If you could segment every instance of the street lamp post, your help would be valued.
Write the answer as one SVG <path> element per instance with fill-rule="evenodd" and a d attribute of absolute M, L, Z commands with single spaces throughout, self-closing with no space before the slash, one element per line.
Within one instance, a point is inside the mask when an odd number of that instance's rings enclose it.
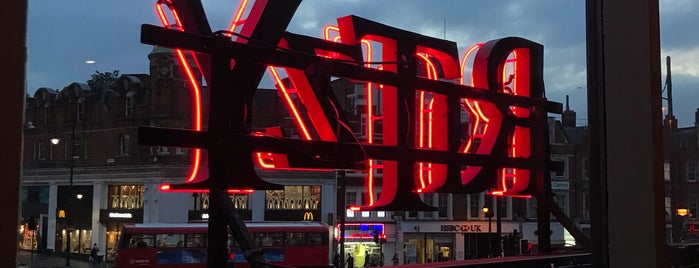
<path fill-rule="evenodd" d="M 69 194 L 68 199 L 68 208 L 72 207 L 74 190 L 73 189 L 73 183 L 75 158 L 75 144 L 76 124 L 78 120 L 80 104 L 84 102 L 84 98 L 80 97 L 76 99 L 76 103 L 75 110 L 73 115 L 72 128 L 69 146 L 70 144 L 69 175 L 69 185 L 68 190 Z M 71 232 L 73 228 L 71 228 L 71 220 L 73 215 L 70 213 L 66 213 L 67 234 L 66 237 L 67 238 L 66 245 L 67 249 L 66 260 L 66 266 L 70 266 L 71 244 Z M 54 139 L 51 141 L 54 142 Z"/>
<path fill-rule="evenodd" d="M 683 203 L 679 203 L 677 208 L 676 211 L 676 215 L 680 217 L 681 219 L 681 228 L 679 232 L 679 237 L 680 242 L 682 242 L 685 230 L 686 217 L 689 215 L 689 211 L 685 204 Z"/>
<path fill-rule="evenodd" d="M 496 229 L 497 237 L 496 241 L 497 255 L 499 257 L 503 257 L 502 234 L 502 215 L 501 211 L 502 205 L 502 197 L 500 196 L 495 196 L 496 200 Z"/>
<path fill-rule="evenodd" d="M 492 233 L 491 231 L 493 211 L 487 206 L 483 206 L 482 210 L 485 216 L 488 217 L 488 257 L 491 257 L 492 253 Z"/>

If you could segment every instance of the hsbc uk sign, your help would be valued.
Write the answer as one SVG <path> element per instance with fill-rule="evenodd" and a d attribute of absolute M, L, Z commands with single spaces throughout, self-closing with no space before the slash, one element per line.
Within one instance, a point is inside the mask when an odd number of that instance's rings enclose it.
<path fill-rule="evenodd" d="M 441 225 L 440 227 L 440 231 L 445 232 L 482 232 L 481 229 L 481 225 L 470 224 L 470 225 L 465 224 L 463 225 L 456 224 L 454 225 Z"/>

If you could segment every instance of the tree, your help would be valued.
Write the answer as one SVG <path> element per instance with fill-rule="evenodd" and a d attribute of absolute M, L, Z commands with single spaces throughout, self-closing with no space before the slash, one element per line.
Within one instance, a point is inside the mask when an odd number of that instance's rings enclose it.
<path fill-rule="evenodd" d="M 95 74 L 91 74 L 91 79 L 87 81 L 87 83 L 91 89 L 97 91 L 101 91 L 107 89 L 112 89 L 116 86 L 116 82 L 119 74 L 119 70 L 115 70 L 111 72 L 103 72 L 95 71 Z"/>

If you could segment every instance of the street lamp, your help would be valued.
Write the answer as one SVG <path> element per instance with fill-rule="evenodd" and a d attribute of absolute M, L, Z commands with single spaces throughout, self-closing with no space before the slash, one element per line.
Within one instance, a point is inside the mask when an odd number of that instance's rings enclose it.
<path fill-rule="evenodd" d="M 491 257 L 492 253 L 492 233 L 491 231 L 493 212 L 487 205 L 484 205 L 482 209 L 483 212 L 486 217 L 488 217 L 488 257 Z"/>

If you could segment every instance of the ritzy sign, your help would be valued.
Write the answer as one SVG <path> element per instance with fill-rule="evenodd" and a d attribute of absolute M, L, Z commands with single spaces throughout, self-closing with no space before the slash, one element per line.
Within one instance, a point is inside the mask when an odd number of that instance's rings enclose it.
<path fill-rule="evenodd" d="M 285 32 L 286 28 L 300 0 L 242 2 L 228 31 L 211 32 L 198 1 L 173 0 L 158 2 L 157 9 L 165 29 L 145 25 L 142 41 L 175 48 L 185 72 L 191 76 L 194 122 L 192 131 L 201 132 L 201 92 L 189 66 L 198 66 L 210 86 L 211 98 L 209 113 L 214 117 L 227 110 L 233 119 L 244 118 L 239 126 L 233 126 L 232 140 L 241 141 L 231 153 L 242 153 L 251 157 L 236 162 L 238 171 L 220 174 L 230 174 L 228 186 L 239 189 L 263 189 L 270 184 L 258 183 L 254 168 L 283 169 L 363 169 L 368 200 L 360 209 L 395 210 L 433 210 L 419 199 L 420 192 L 471 193 L 486 191 L 493 195 L 528 197 L 537 193 L 548 173 L 547 113 L 560 108 L 560 104 L 550 103 L 544 97 L 543 76 L 543 46 L 522 38 L 510 37 L 474 45 L 462 53 L 458 52 L 456 43 L 395 28 L 355 16 L 337 18 L 337 25 L 325 26 L 322 39 Z M 266 69 L 275 80 L 280 95 L 294 121 L 299 139 L 287 138 L 279 128 L 271 128 L 265 133 L 250 133 L 251 99 Z M 200 149 L 212 150 L 206 142 L 196 143 L 191 174 L 185 185 L 204 180 L 210 175 Z M 350 107 L 339 101 L 331 86 L 331 80 L 338 77 L 351 81 L 354 104 Z M 360 118 L 361 130 L 350 128 L 349 116 Z M 223 92 L 233 100 L 221 103 L 214 96 Z M 208 132 L 214 131 L 220 122 L 210 118 Z M 252 178 L 232 174 L 255 174 Z M 209 153 L 209 168 L 215 154 Z"/>

